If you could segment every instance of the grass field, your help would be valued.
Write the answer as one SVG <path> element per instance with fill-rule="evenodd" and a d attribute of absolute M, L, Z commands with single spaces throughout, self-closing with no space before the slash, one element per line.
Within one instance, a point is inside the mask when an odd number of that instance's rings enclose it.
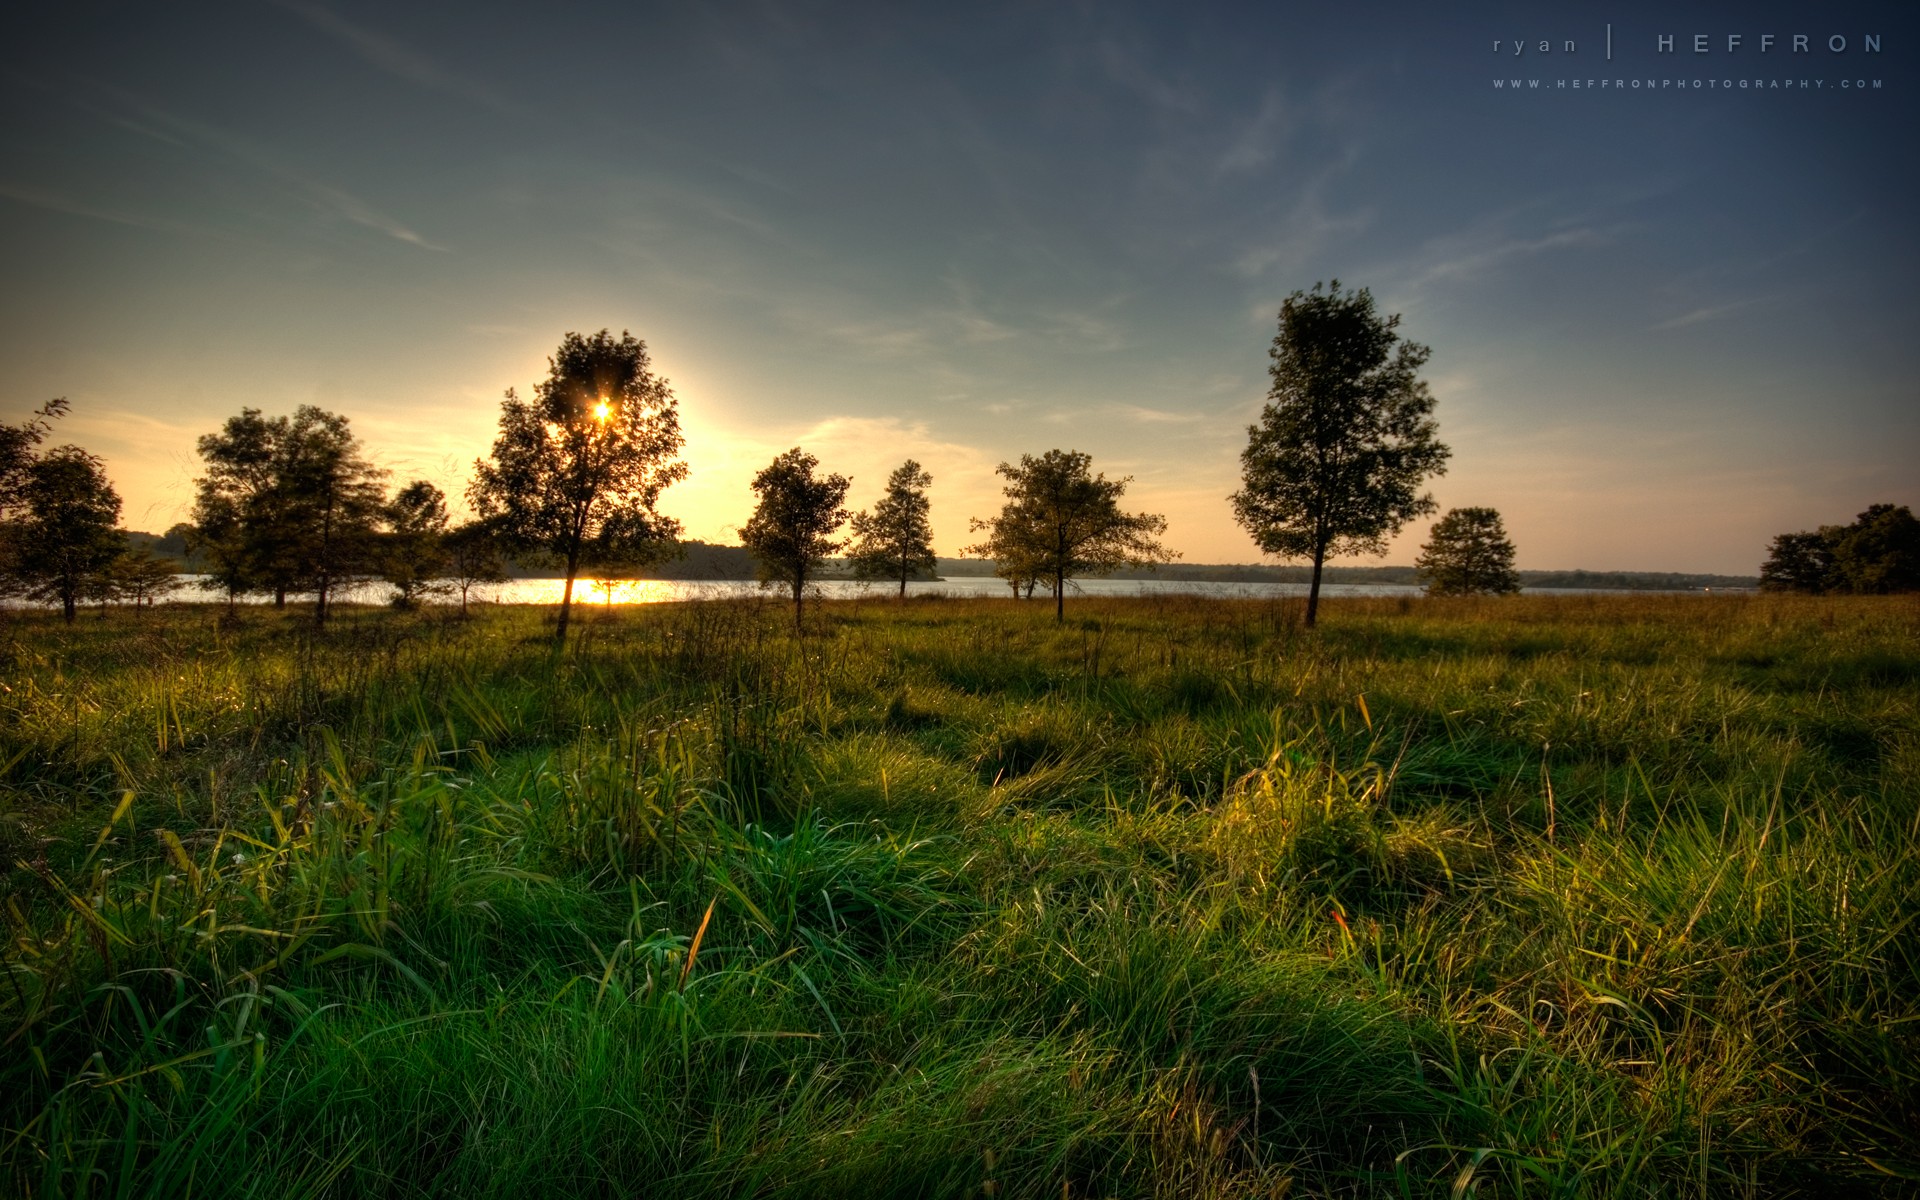
<path fill-rule="evenodd" d="M 293 616 L 192 607 L 76 623 L 14 613 L 0 627 L 0 833 L 9 942 L 0 1005 L 0 1192 L 52 1196 L 1400 1196 L 1911 1195 L 1920 1185 L 1920 610 L 1916 600 L 1600 596 L 1331 602 L 1308 633 L 1294 601 L 1072 600 L 1063 626 L 1040 603 L 940 600 L 823 603 L 800 640 L 781 606 L 722 600 L 593 615 L 562 654 L 541 611 L 488 611 L 472 622 L 349 610 L 322 636 Z"/>

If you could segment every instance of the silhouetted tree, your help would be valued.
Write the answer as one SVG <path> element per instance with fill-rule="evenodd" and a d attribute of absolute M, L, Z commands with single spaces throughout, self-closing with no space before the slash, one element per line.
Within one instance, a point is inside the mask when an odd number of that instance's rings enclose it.
<path fill-rule="evenodd" d="M 1920 590 L 1920 519 L 1916 519 L 1908 507 L 1882 503 L 1871 506 L 1840 532 L 1833 546 L 1834 561 L 1848 590 L 1857 594 L 1884 594 Z"/>
<path fill-rule="evenodd" d="M 1066 581 L 1081 575 L 1105 573 L 1125 565 L 1145 565 L 1177 558 L 1155 539 L 1166 530 L 1165 517 L 1154 514 L 1127 514 L 1117 504 L 1131 478 L 1112 480 L 1091 472 L 1089 454 L 1055 449 L 1040 456 L 1023 455 L 1019 464 L 1000 463 L 997 472 L 1009 481 L 1002 490 L 1008 498 L 1000 514 L 991 520 L 974 519 L 972 528 L 988 532 L 987 540 L 964 550 L 1013 563 L 1014 576 L 996 569 L 1018 589 L 1020 577 L 1048 582 L 1056 605 L 1056 620 L 1063 620 Z"/>
<path fill-rule="evenodd" d="M 64 396 L 47 402 L 33 412 L 29 419 L 17 425 L 0 424 L 0 523 L 13 518 L 24 505 L 30 469 L 38 458 L 36 448 L 45 438 L 51 427 L 51 421 L 64 415 L 70 408 Z"/>
<path fill-rule="evenodd" d="M 1820 594 L 1839 588 L 1841 580 L 1834 561 L 1831 533 L 1837 533 L 1840 527 L 1828 526 L 1819 531 L 1804 531 L 1777 535 L 1772 541 L 1768 559 L 1760 568 L 1759 586 L 1764 590 Z"/>
<path fill-rule="evenodd" d="M 1761 567 L 1760 585 L 1763 589 L 1823 593 L 1880 594 L 1920 590 L 1920 522 L 1907 507 L 1883 503 L 1870 506 L 1849 526 L 1828 525 L 1816 531 L 1781 534 L 1773 540 L 1768 559 Z"/>
<path fill-rule="evenodd" d="M 871 511 L 857 512 L 850 521 L 855 540 L 849 554 L 857 574 L 865 578 L 898 579 L 900 597 L 905 598 L 908 581 L 917 570 L 933 570 L 938 562 L 931 545 L 930 504 L 926 491 L 933 479 L 918 463 L 910 459 L 890 474 L 884 494 Z"/>
<path fill-rule="evenodd" d="M 383 479 L 388 472 L 374 467 L 364 456 L 346 418 L 311 406 L 300 406 L 288 426 L 282 463 L 281 501 L 294 532 L 295 561 L 301 582 L 315 594 L 315 622 L 324 624 L 329 614 L 334 590 L 377 573 L 375 530 L 385 514 Z"/>
<path fill-rule="evenodd" d="M 106 477 L 101 459 L 69 444 L 36 457 L 26 466 L 19 490 L 17 515 L 12 523 L 14 553 L 6 576 L 9 589 L 32 600 L 59 602 L 66 622 L 73 622 L 79 601 L 98 592 L 100 578 L 126 546 L 115 526 L 122 502 Z"/>
<path fill-rule="evenodd" d="M 741 531 L 741 542 L 753 552 L 761 567 L 763 580 L 778 580 L 790 587 L 794 602 L 796 630 L 800 627 L 804 591 L 807 581 L 843 543 L 832 536 L 850 517 L 842 504 L 851 482 L 842 475 L 815 476 L 818 459 L 796 447 L 778 456 L 755 476 L 751 486 L 758 497 L 757 509 Z"/>
<path fill-rule="evenodd" d="M 497 531 L 492 524 L 483 520 L 473 520 L 456 527 L 447 533 L 443 540 L 449 578 L 459 592 L 462 618 L 468 616 L 468 599 L 471 588 L 480 583 L 505 582 L 508 578 L 505 557 Z"/>
<path fill-rule="evenodd" d="M 1284 558 L 1308 558 L 1313 566 L 1305 623 L 1314 624 L 1324 561 L 1331 555 L 1386 552 L 1387 539 L 1408 521 L 1436 509 L 1432 498 L 1417 491 L 1426 476 L 1443 473 L 1450 450 L 1437 440 L 1433 398 L 1417 373 L 1431 354 L 1427 347 L 1398 338 L 1399 315 L 1381 318 L 1367 289 L 1343 293 L 1337 280 L 1308 292 L 1296 291 L 1283 302 L 1271 355 L 1269 399 L 1242 455 L 1243 487 L 1231 497 L 1236 517 L 1263 551 Z"/>
<path fill-rule="evenodd" d="M 285 504 L 284 459 L 289 423 L 285 417 L 266 419 L 259 409 L 244 408 L 239 415 L 228 419 L 219 433 L 202 435 L 197 447 L 206 469 L 196 482 L 196 497 L 192 517 L 192 547 L 207 563 L 207 585 L 225 591 L 230 607 L 238 595 L 258 591 L 272 593 L 277 607 L 283 607 L 288 593 L 299 586 L 297 539 L 292 510 Z"/>
<path fill-rule="evenodd" d="M 244 592 L 267 591 L 281 607 L 290 591 L 313 592 L 316 622 L 325 623 L 336 589 L 374 572 L 374 529 L 384 515 L 384 471 L 373 466 L 365 457 L 346 417 L 307 404 L 288 417 L 267 418 L 251 407 L 227 421 L 219 433 L 202 436 L 197 447 L 207 469 L 196 483 L 193 547 L 207 559 L 210 585 L 225 590 L 230 600 Z"/>
<path fill-rule="evenodd" d="M 479 461 L 469 497 L 480 517 L 490 520 L 512 546 L 565 568 L 565 581 L 556 637 L 564 641 L 575 581 L 584 562 L 640 564 L 672 555 L 680 525 L 656 510 L 662 490 L 686 476 L 687 466 L 676 458 L 683 446 L 676 401 L 666 381 L 652 374 L 646 345 L 625 331 L 617 340 L 605 329 L 588 338 L 569 331 L 550 362 L 549 378 L 537 385 L 531 404 L 507 391 L 491 459 Z"/>
<path fill-rule="evenodd" d="M 418 479 L 402 488 L 387 506 L 385 519 L 390 529 L 383 540 L 380 556 L 383 579 L 396 589 L 395 606 L 406 610 L 415 607 L 424 596 L 450 592 L 451 587 L 442 574 L 449 562 L 445 543 L 448 527 L 448 515 L 444 493 L 430 482 Z"/>
<path fill-rule="evenodd" d="M 106 568 L 99 580 L 103 600 L 116 603 L 128 603 L 139 609 L 176 590 L 181 582 L 175 562 L 144 547 L 125 547 Z"/>
<path fill-rule="evenodd" d="M 1504 529 L 1499 512 L 1482 506 L 1450 509 L 1441 520 L 1432 526 L 1429 539 L 1414 562 L 1432 595 L 1514 594 L 1522 587 L 1514 566 L 1515 550 Z"/>

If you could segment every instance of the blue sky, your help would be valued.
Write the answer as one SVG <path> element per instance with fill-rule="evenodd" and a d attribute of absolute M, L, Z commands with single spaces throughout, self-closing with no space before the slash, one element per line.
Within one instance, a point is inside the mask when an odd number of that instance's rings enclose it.
<path fill-rule="evenodd" d="M 247 404 L 278 413 L 309 402 L 344 412 L 397 482 L 426 475 L 457 495 L 489 442 L 504 388 L 531 386 L 564 331 L 631 328 L 680 396 L 692 475 L 667 500 L 694 536 L 728 541 L 749 513 L 751 472 L 794 443 L 853 478 L 857 506 L 910 454 L 932 469 L 938 548 L 951 553 L 998 503 L 994 464 L 1055 446 L 1087 450 L 1107 473 L 1133 475 L 1131 502 L 1170 517 L 1169 542 L 1194 561 L 1256 561 L 1225 500 L 1266 389 L 1266 351 L 1283 296 L 1331 277 L 1368 288 L 1433 355 L 1427 373 L 1454 462 L 1432 488 L 1440 504 L 1499 507 L 1526 567 L 1754 571 L 1772 533 L 1843 520 L 1875 501 L 1920 504 L 1920 304 L 1914 292 L 1920 22 L 1900 5 L 1502 5 L 387 5 L 287 2 L 46 6 L 17 16 L 0 68 L 0 420 L 62 394 L 74 402 L 62 434 L 106 456 L 133 527 L 165 528 L 190 504 L 195 439 Z M 1694 80 L 1792 81 L 1786 88 L 1645 87 Z M 1425 521 L 1385 561 L 1410 562 Z M 1517 95 L 1492 79 L 1542 80 Z"/>

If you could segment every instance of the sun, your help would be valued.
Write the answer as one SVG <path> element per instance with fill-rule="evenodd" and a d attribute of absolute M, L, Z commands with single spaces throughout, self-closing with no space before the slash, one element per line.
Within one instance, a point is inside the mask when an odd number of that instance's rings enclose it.
<path fill-rule="evenodd" d="M 601 398 L 594 409 L 595 418 L 602 423 L 606 422 L 612 416 L 612 407 L 606 398 Z"/>

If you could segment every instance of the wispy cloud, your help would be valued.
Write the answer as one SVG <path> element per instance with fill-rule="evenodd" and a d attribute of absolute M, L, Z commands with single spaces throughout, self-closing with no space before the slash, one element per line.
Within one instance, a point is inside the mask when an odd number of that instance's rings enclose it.
<path fill-rule="evenodd" d="M 147 123 L 159 126 L 203 148 L 213 149 L 230 159 L 271 178 L 323 215 L 366 228 L 426 250 L 444 251 L 448 248 L 429 240 L 403 222 L 344 189 L 317 181 L 283 163 L 277 156 L 243 138 L 202 122 L 143 106 Z"/>
<path fill-rule="evenodd" d="M 1168 80 L 1156 73 L 1137 55 L 1110 36 L 1101 39 L 1097 46 L 1099 61 L 1109 80 L 1160 108 L 1191 114 L 1200 111 L 1201 98 L 1191 87 Z"/>
<path fill-rule="evenodd" d="M 1445 248 L 1440 252 L 1445 256 L 1427 266 L 1414 277 L 1408 286 L 1418 289 L 1435 283 L 1475 278 L 1515 260 L 1530 258 L 1551 250 L 1602 245 L 1610 239 L 1609 234 L 1590 227 L 1580 226 L 1533 238 L 1509 238 L 1490 245 Z"/>
<path fill-rule="evenodd" d="M 1746 299 L 1696 309 L 1653 326 L 1651 331 L 1660 332 L 1676 330 L 1715 319 L 1763 302 L 1767 297 L 1752 297 Z"/>
<path fill-rule="evenodd" d="M 59 193 L 23 185 L 0 183 L 0 197 L 33 207 L 118 225 L 174 234 L 196 235 L 202 232 L 180 223 L 72 200 Z"/>
<path fill-rule="evenodd" d="M 510 114 L 515 110 L 492 91 L 459 76 L 428 57 L 384 34 L 347 20 L 324 6 L 300 0 L 274 0 L 275 5 L 335 39 L 368 64 L 396 78 L 424 89 L 473 103 L 500 113 Z"/>
<path fill-rule="evenodd" d="M 1271 164 L 1278 154 L 1280 144 L 1293 124 L 1284 97 L 1277 89 L 1268 89 L 1263 96 L 1260 108 L 1234 135 L 1219 163 L 1219 170 L 1222 174 L 1256 171 Z"/>

